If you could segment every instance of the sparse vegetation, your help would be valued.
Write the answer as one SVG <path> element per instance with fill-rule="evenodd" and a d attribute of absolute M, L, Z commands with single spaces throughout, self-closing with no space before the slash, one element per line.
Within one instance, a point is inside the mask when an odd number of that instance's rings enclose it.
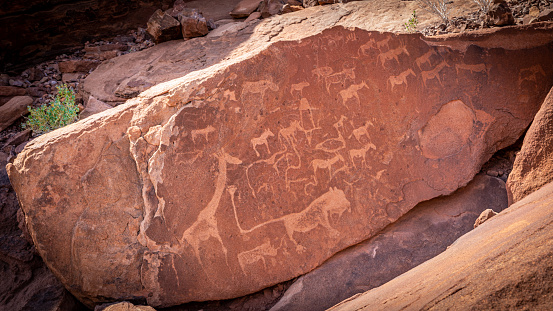
<path fill-rule="evenodd" d="M 417 0 L 422 4 L 421 6 L 423 9 L 433 14 L 437 15 L 441 18 L 443 22 L 447 24 L 449 20 L 449 14 L 450 10 L 447 5 L 449 1 L 445 0 Z M 481 0 L 484 1 L 486 0 Z"/>
<path fill-rule="evenodd" d="M 490 8 L 493 3 L 493 0 L 473 0 L 473 2 L 477 4 L 482 12 L 485 13 L 487 13 L 488 12 Z"/>
<path fill-rule="evenodd" d="M 43 134 L 59 128 L 63 127 L 76 121 L 77 119 L 78 108 L 75 104 L 75 93 L 73 89 L 64 84 L 56 87 L 58 92 L 52 99 L 50 103 L 37 108 L 27 107 L 30 114 L 25 123 L 22 124 L 23 128 L 31 129 L 34 133 Z"/>
<path fill-rule="evenodd" d="M 417 20 L 416 10 L 413 10 L 413 14 L 412 15 L 409 19 L 408 22 L 404 23 L 404 24 L 406 31 L 412 33 L 417 31 L 418 19 Z"/>

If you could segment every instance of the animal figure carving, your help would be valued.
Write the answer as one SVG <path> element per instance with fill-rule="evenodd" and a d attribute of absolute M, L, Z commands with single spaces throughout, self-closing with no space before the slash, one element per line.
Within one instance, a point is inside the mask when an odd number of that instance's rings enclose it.
<path fill-rule="evenodd" d="M 276 257 L 278 253 L 278 249 L 272 246 L 268 239 L 266 242 L 250 250 L 242 252 L 237 255 L 239 264 L 242 270 L 246 275 L 246 266 L 254 264 L 261 261 L 265 269 L 267 269 L 267 265 L 266 260 L 267 257 Z"/>
<path fill-rule="evenodd" d="M 412 69 L 409 69 L 401 73 L 397 76 L 390 76 L 388 81 L 390 84 L 392 92 L 394 88 L 397 85 L 406 85 L 407 87 L 407 77 L 410 75 L 416 76 Z"/>
<path fill-rule="evenodd" d="M 440 73 L 444 68 L 448 66 L 446 62 L 442 62 L 433 69 L 428 71 L 422 71 L 421 74 L 423 81 L 424 86 L 426 87 L 427 83 L 427 81 L 433 79 L 437 79 L 441 87 L 442 83 Z"/>
<path fill-rule="evenodd" d="M 196 143 L 196 140 L 198 136 L 202 135 L 204 136 L 206 141 L 208 140 L 208 135 L 211 133 L 216 131 L 216 130 L 213 126 L 209 125 L 209 126 L 203 129 L 191 130 L 191 137 L 194 143 Z"/>
<path fill-rule="evenodd" d="M 363 82 L 359 84 L 354 84 L 350 85 L 347 89 L 341 90 L 339 93 L 342 99 L 342 104 L 346 107 L 347 107 L 346 103 L 349 99 L 354 98 L 358 99 L 357 100 L 359 104 L 360 103 L 360 99 L 358 93 L 363 87 L 369 88 L 368 87 L 365 82 Z"/>
<path fill-rule="evenodd" d="M 227 190 L 231 198 L 236 222 L 241 234 L 247 234 L 266 226 L 276 223 L 280 223 L 285 226 L 287 237 L 294 243 L 297 252 L 302 252 L 307 249 L 298 243 L 294 237 L 295 232 L 304 233 L 308 232 L 319 226 L 325 228 L 331 238 L 339 238 L 339 232 L 331 226 L 330 220 L 335 214 L 339 220 L 343 213 L 350 209 L 351 204 L 347 199 L 343 191 L 336 188 L 331 188 L 325 193 L 311 202 L 309 206 L 300 212 L 296 213 L 292 213 L 257 225 L 249 229 L 245 229 L 241 226 L 236 209 L 235 196 L 237 190 L 237 186 L 229 186 Z"/>
<path fill-rule="evenodd" d="M 215 155 L 218 160 L 218 174 L 216 182 L 216 188 L 212 198 L 204 209 L 199 214 L 195 222 L 184 232 L 181 241 L 180 239 L 181 245 L 186 240 L 193 249 L 198 260 L 202 265 L 202 261 L 200 253 L 200 244 L 212 238 L 218 239 L 226 259 L 228 252 L 221 238 L 217 225 L 217 220 L 215 215 L 226 186 L 227 178 L 227 164 L 241 164 L 242 161 L 224 152 L 224 150 L 221 150 Z"/>
<path fill-rule="evenodd" d="M 378 55 L 378 59 L 380 62 L 382 67 L 384 67 L 385 63 L 393 59 L 397 62 L 399 63 L 399 56 L 402 54 L 410 55 L 407 49 L 403 46 L 401 47 L 397 47 L 399 48 L 389 50 Z"/>
<path fill-rule="evenodd" d="M 260 154 L 257 149 L 256 147 L 259 145 L 265 145 L 267 149 L 268 153 L 270 153 L 270 151 L 267 139 L 274 136 L 274 135 L 271 130 L 267 129 L 260 135 L 262 136 L 255 138 L 251 139 L 252 146 L 258 157 L 260 156 Z"/>
<path fill-rule="evenodd" d="M 376 150 L 376 146 L 371 143 L 366 144 L 368 145 L 363 146 L 363 148 L 359 149 L 353 149 L 349 150 L 350 159 L 355 167 L 356 167 L 355 163 L 355 159 L 357 158 L 361 158 L 362 160 L 362 165 L 365 166 L 366 164 L 366 153 L 371 149 Z"/>

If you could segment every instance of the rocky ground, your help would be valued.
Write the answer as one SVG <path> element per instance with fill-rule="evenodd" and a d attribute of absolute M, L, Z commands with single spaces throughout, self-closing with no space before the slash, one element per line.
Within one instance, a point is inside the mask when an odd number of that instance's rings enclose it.
<path fill-rule="evenodd" d="M 83 307 L 67 292 L 61 286 L 47 270 L 27 240 L 23 238 L 24 234 L 16 224 L 18 204 L 4 169 L 6 163 L 10 162 L 34 135 L 28 131 L 23 131 L 21 124 L 25 121 L 24 117 L 19 117 L 5 126 L 0 132 L 0 209 L 3 218 L 0 223 L 0 233 L 3 247 L 0 254 L 3 275 L 9 275 L 13 279 L 11 284 L 4 279 L 3 288 L 7 294 L 0 296 L 0 303 L 15 307 L 14 299 L 41 301 L 32 295 L 44 295 L 42 299 L 55 301 L 71 308 Z M 55 91 L 55 86 L 66 83 L 78 91 L 77 102 L 84 111 L 88 99 L 82 97 L 82 82 L 101 62 L 118 56 L 143 50 L 155 45 L 155 40 L 147 33 L 146 28 L 139 28 L 128 33 L 92 42 L 88 42 L 74 53 L 61 55 L 52 60 L 31 67 L 19 73 L 0 74 L 0 107 L 10 101 L 15 96 L 29 96 L 32 100 L 31 107 L 37 107 L 48 102 Z M 247 309 L 258 310 L 261 305 L 266 307 L 276 303 L 293 280 L 245 298 L 241 301 L 215 302 L 208 304 L 193 304 L 173 310 L 218 310 L 222 305 L 231 310 L 250 305 Z M 449 23 L 436 24 L 419 30 L 426 35 L 444 34 L 450 32 L 462 32 L 480 28 L 497 27 L 502 23 L 486 19 L 482 11 L 475 11 L 469 15 L 452 17 Z M 553 5 L 551 1 L 540 0 L 526 1 L 509 0 L 507 4 L 511 10 L 516 24 L 528 24 L 536 21 L 553 18 L 551 12 Z M 481 169 L 484 174 L 506 180 L 512 168 L 515 156 L 521 145 L 521 142 L 500 151 Z M 206 17 L 211 17 L 218 26 L 234 23 L 232 19 L 225 20 L 220 12 L 222 6 L 217 6 L 218 11 L 211 14 L 203 7 Z M 201 9 L 200 1 L 187 1 L 189 7 L 197 6 Z M 39 291 L 36 284 L 52 289 L 47 293 Z M 17 291 L 26 293 L 32 297 L 19 298 Z M 260 16 L 269 14 L 267 10 L 258 10 Z M 239 20 L 243 21 L 255 12 L 251 12 Z M 297 7 L 296 2 L 287 7 Z M 292 11 L 299 8 L 286 9 Z"/>

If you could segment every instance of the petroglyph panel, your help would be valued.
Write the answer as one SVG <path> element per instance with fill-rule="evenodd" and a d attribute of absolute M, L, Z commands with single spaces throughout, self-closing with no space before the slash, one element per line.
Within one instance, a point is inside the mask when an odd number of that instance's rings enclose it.
<path fill-rule="evenodd" d="M 195 79 L 175 82 L 170 90 L 140 97 L 141 102 L 114 109 L 112 113 L 65 129 L 65 134 L 51 141 L 55 148 L 36 148 L 55 133 L 32 143 L 10 171 L 25 210 L 40 210 L 26 214 L 33 227 L 38 246 L 57 273 L 83 297 L 96 290 L 82 280 L 108 280 L 110 292 L 127 279 L 112 280 L 113 268 L 100 270 L 103 251 L 94 247 L 95 255 L 86 256 L 86 241 L 103 241 L 100 245 L 119 245 L 109 254 L 129 254 L 126 258 L 145 288 L 126 287 L 112 297 L 145 298 L 153 306 L 167 306 L 192 301 L 227 299 L 248 294 L 306 273 L 343 249 L 371 237 L 422 201 L 451 193 L 470 180 L 495 151 L 516 141 L 531 120 L 553 82 L 552 45 L 522 50 L 476 47 L 461 51 L 427 44 L 419 34 L 390 34 L 337 27 L 301 41 L 278 42 L 258 54 L 223 68 L 198 74 Z M 98 205 L 103 210 L 114 209 L 131 216 L 95 232 L 91 226 Z M 54 253 L 41 248 L 58 240 L 42 225 L 69 213 L 69 220 L 56 230 L 78 241 L 72 250 L 70 240 L 57 242 Z M 88 261 L 84 258 L 98 258 L 98 268 L 93 270 L 72 266 Z M 120 246 L 122 240 L 105 234 L 111 228 L 117 238 L 123 232 L 130 245 Z M 51 255 L 72 252 L 63 260 Z M 125 161 L 118 161 L 110 154 L 123 154 Z M 41 156 L 56 162 L 50 167 Z M 71 157 L 69 150 L 79 150 L 79 155 Z M 117 172 L 117 178 L 109 176 L 108 172 Z M 67 185 L 69 179 L 80 186 Z M 480 42 L 465 38 L 473 45 Z"/>
<path fill-rule="evenodd" d="M 474 95 L 472 82 L 467 77 L 484 75 L 487 80 L 500 79 L 489 75 L 493 70 L 500 71 L 507 67 L 493 67 L 492 57 L 507 57 L 490 51 L 477 55 L 465 55 L 429 46 L 415 37 L 360 32 L 348 37 L 335 32 L 326 32 L 327 39 L 343 47 L 340 52 L 315 45 L 310 41 L 277 44 L 258 59 L 244 62 L 228 70 L 238 72 L 252 66 L 264 69 L 243 80 L 216 78 L 203 84 L 204 89 L 218 88 L 218 93 L 205 99 L 203 106 L 181 108 L 163 141 L 171 142 L 162 151 L 173 155 L 149 168 L 163 176 L 154 184 L 158 198 L 164 202 L 164 222 L 177 243 L 158 249 L 179 254 L 189 250 L 184 257 L 194 269 L 206 275 L 226 275 L 241 288 L 258 289 L 270 284 L 267 280 L 284 280 L 281 274 L 296 275 L 298 267 L 313 267 L 344 246 L 363 240 L 403 214 L 419 201 L 454 191 L 458 185 L 468 181 L 477 171 L 484 154 L 491 154 L 487 140 L 497 137 L 489 130 L 497 118 L 506 118 L 493 105 L 505 106 L 487 94 L 485 85 L 480 93 Z M 542 72 L 525 65 L 509 69 L 518 80 L 509 79 L 500 86 L 505 93 L 521 84 L 520 79 L 532 80 L 532 76 Z M 220 277 L 218 283 L 201 280 L 208 288 L 225 288 Z M 235 94 L 236 102 L 227 102 L 228 94 Z M 215 298 L 198 291 L 206 300 Z M 283 269 L 277 266 L 284 263 L 291 268 Z M 507 106 L 515 105 L 515 101 L 508 100 Z M 464 57 L 471 63 L 458 62 Z M 455 88 L 442 89 L 452 84 Z"/>

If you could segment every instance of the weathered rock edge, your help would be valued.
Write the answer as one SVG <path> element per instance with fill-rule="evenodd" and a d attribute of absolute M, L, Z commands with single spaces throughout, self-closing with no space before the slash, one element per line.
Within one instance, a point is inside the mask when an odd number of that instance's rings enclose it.
<path fill-rule="evenodd" d="M 147 299 L 151 306 L 168 306 L 196 300 L 217 300 L 241 296 L 306 273 L 342 249 L 366 239 L 400 217 L 419 202 L 450 193 L 469 182 L 486 160 L 497 150 L 513 143 L 528 125 L 553 82 L 553 28 L 550 23 L 518 28 L 526 33 L 526 44 L 509 51 L 512 44 L 502 29 L 460 36 L 450 36 L 431 46 L 419 35 L 399 35 L 336 27 L 300 41 L 279 42 L 241 62 L 228 66 L 221 64 L 157 86 L 125 104 L 40 137 L 29 144 L 8 169 L 36 247 L 52 271 L 74 295 L 89 305 L 110 300 Z M 477 46 L 480 41 L 497 35 L 492 48 Z M 464 51 L 452 49 L 460 40 L 471 42 Z"/>
<path fill-rule="evenodd" d="M 455 309 L 470 310 L 506 310 L 519 309 L 548 310 L 553 303 L 551 292 L 553 288 L 553 183 L 549 183 L 537 191 L 531 194 L 463 236 L 441 254 L 379 287 L 352 297 L 333 307 L 328 311 L 351 310 L 449 310 Z"/>

